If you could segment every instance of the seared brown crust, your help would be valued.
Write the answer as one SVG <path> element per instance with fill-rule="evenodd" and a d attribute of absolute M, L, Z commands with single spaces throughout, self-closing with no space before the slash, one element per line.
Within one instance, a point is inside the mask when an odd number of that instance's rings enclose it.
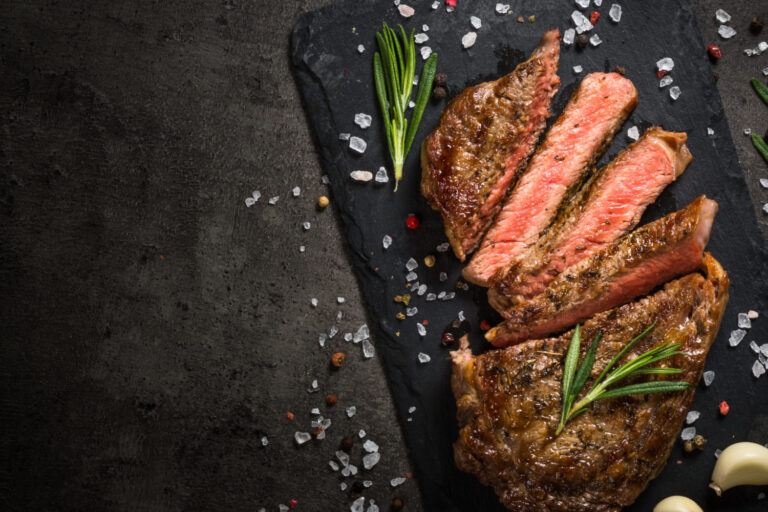
<path fill-rule="evenodd" d="M 498 211 L 507 191 L 522 170 L 546 124 L 550 104 L 560 82 L 556 74 L 560 48 L 558 30 L 554 29 L 547 32 L 529 60 L 522 63 L 511 73 L 495 81 L 482 83 L 467 89 L 451 101 L 444 111 L 438 127 L 427 137 L 422 146 L 422 193 L 432 207 L 440 211 L 444 219 L 445 231 L 457 257 L 462 261 L 477 245 Z"/>
<path fill-rule="evenodd" d="M 452 387 L 458 405 L 459 437 L 454 445 L 456 465 L 462 470 L 476 474 L 481 482 L 494 488 L 503 504 L 511 511 L 617 511 L 631 504 L 647 485 L 663 468 L 692 401 L 696 385 L 700 379 L 709 348 L 717 333 L 728 298 L 729 281 L 721 266 L 707 253 L 702 262 L 702 273 L 690 274 L 670 283 L 654 295 L 600 314 L 583 324 L 583 340 L 591 340 L 600 329 L 603 333 L 594 368 L 586 387 L 627 342 L 656 320 L 657 326 L 629 352 L 619 364 L 669 339 L 682 343 L 685 354 L 663 361 L 664 365 L 683 369 L 682 373 L 670 378 L 690 382 L 693 386 L 684 392 L 632 396 L 597 401 L 582 415 L 569 422 L 558 437 L 554 436 L 561 409 L 562 364 L 572 333 L 553 338 L 531 341 L 474 357 L 465 346 L 453 353 Z M 582 343 L 582 356 L 588 345 Z"/>

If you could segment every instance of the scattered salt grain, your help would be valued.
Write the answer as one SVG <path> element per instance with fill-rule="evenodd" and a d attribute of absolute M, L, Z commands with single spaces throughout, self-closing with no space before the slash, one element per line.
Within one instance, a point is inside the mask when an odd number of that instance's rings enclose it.
<path fill-rule="evenodd" d="M 300 187 L 297 186 L 292 189 L 292 193 L 293 197 L 299 197 L 301 192 L 301 191 Z"/>
<path fill-rule="evenodd" d="M 275 205 L 279 200 L 279 196 L 273 196 L 268 200 L 268 204 L 271 205 Z"/>
<path fill-rule="evenodd" d="M 594 0 L 594 4 L 596 7 L 600 7 L 602 4 L 602 0 Z"/>
<path fill-rule="evenodd" d="M 446 292 L 441 299 L 446 301 L 455 298 L 455 292 Z"/>
<path fill-rule="evenodd" d="M 418 334 L 423 337 L 424 336 L 427 334 L 426 329 L 424 325 L 420 323 L 417 323 L 416 325 Z"/>
<path fill-rule="evenodd" d="M 425 24 L 423 24 L 422 27 L 423 32 L 425 32 L 429 31 L 429 25 Z"/>
<path fill-rule="evenodd" d="M 750 349 L 757 354 L 759 354 L 761 350 L 760 348 L 754 340 L 752 340 L 749 345 Z"/>
<path fill-rule="evenodd" d="M 362 343 L 362 350 L 364 358 L 368 359 L 374 357 L 375 352 L 374 347 L 369 340 L 363 340 Z"/>
<path fill-rule="evenodd" d="M 574 10 L 571 15 L 571 19 L 572 19 L 575 25 L 575 29 L 578 34 L 592 30 L 593 26 L 590 22 L 581 12 Z"/>
<path fill-rule="evenodd" d="M 751 321 L 747 314 L 748 313 L 739 313 L 738 316 L 738 327 L 742 329 L 750 329 L 751 327 Z"/>
<path fill-rule="evenodd" d="M 245 198 L 245 204 L 248 208 L 252 206 L 256 203 L 256 200 L 252 197 L 250 196 Z"/>
<path fill-rule="evenodd" d="M 677 86 L 672 86 L 669 90 L 669 94 L 672 100 L 677 100 L 681 94 L 681 89 Z"/>
<path fill-rule="evenodd" d="M 364 53 L 365 49 L 365 46 L 363 44 L 359 44 L 357 47 L 357 51 L 361 54 Z"/>
<path fill-rule="evenodd" d="M 329 465 L 333 471 L 338 471 L 340 467 L 339 466 L 335 461 L 331 460 L 330 462 L 329 460 Z"/>
<path fill-rule="evenodd" d="M 759 347 L 760 351 L 760 352 L 764 357 L 768 358 L 768 343 L 764 343 L 766 344 L 763 344 Z"/>
<path fill-rule="evenodd" d="M 759 378 L 764 374 L 766 373 L 766 370 L 763 364 L 758 360 L 756 360 L 753 364 L 752 369 L 752 373 L 755 378 Z"/>
<path fill-rule="evenodd" d="M 431 6 L 431 9 L 434 10 L 438 9 L 440 5 L 440 1 L 439 0 L 434 0 Z"/>
<path fill-rule="evenodd" d="M 416 411 L 416 407 L 415 406 L 411 406 L 410 408 L 409 406 L 408 413 L 411 414 Z"/>
<path fill-rule="evenodd" d="M 428 293 L 425 300 L 429 302 L 434 301 L 435 301 L 437 297 L 436 294 L 432 293 Z"/>
<path fill-rule="evenodd" d="M 327 340 L 327 336 L 325 333 L 321 333 L 319 336 L 318 341 L 320 347 L 324 347 L 325 343 Z"/>
<path fill-rule="evenodd" d="M 427 289 L 427 285 L 426 284 L 422 284 L 418 287 L 417 292 L 417 294 L 420 296 L 424 295 L 426 293 Z"/>
<path fill-rule="evenodd" d="M 715 133 L 715 131 L 710 127 L 707 128 L 707 133 L 709 136 L 713 136 Z"/>
<path fill-rule="evenodd" d="M 288 512 L 290 508 L 287 505 L 283 504 L 279 504 L 278 506 L 279 512 Z"/>
<path fill-rule="evenodd" d="M 732 331 L 731 332 L 729 338 L 729 345 L 732 347 L 736 347 L 744 338 L 747 332 L 741 329 L 737 329 Z"/>
<path fill-rule="evenodd" d="M 595 47 L 600 45 L 602 42 L 601 38 L 596 34 L 594 34 L 590 37 L 589 41 L 591 45 Z"/>
<path fill-rule="evenodd" d="M 343 313 L 342 311 L 338 311 L 336 317 L 336 321 L 339 322 L 341 321 L 343 317 Z"/>
<path fill-rule="evenodd" d="M 460 310 L 457 316 L 460 322 L 466 321 L 464 320 L 466 319 L 465 316 L 463 309 L 461 312 Z"/>
<path fill-rule="evenodd" d="M 762 209 L 764 213 L 768 214 L 768 203 L 765 203 L 762 208 Z"/>
<path fill-rule="evenodd" d="M 305 443 L 311 439 L 311 435 L 309 433 L 305 432 L 300 432 L 296 431 L 294 435 L 295 442 L 299 445 L 301 445 Z"/>
<path fill-rule="evenodd" d="M 262 193 L 258 190 L 254 190 L 252 193 L 252 199 L 253 197 L 254 201 L 258 201 L 261 197 Z"/>
<path fill-rule="evenodd" d="M 362 324 L 356 332 L 353 339 L 354 343 L 358 343 L 361 341 L 370 337 L 370 333 L 369 328 L 366 324 Z"/>
<path fill-rule="evenodd" d="M 752 131 L 751 128 L 745 128 L 743 131 L 744 135 L 748 135 L 747 136 L 751 135 Z"/>
<path fill-rule="evenodd" d="M 398 10 L 401 16 L 408 18 L 414 15 L 416 13 L 415 12 L 414 8 L 404 4 L 402 4 L 398 6 Z"/>
<path fill-rule="evenodd" d="M 432 51 L 432 49 L 428 46 L 423 46 L 420 48 L 420 52 L 423 60 L 426 60 L 431 55 Z"/>
<path fill-rule="evenodd" d="M 680 437 L 683 441 L 686 441 L 691 439 L 695 436 L 696 432 L 696 428 L 694 427 L 687 427 L 682 430 Z"/>
<path fill-rule="evenodd" d="M 567 28 L 564 32 L 562 40 L 563 42 L 566 46 L 570 46 L 574 42 L 575 38 L 575 29 L 571 28 Z"/>
<path fill-rule="evenodd" d="M 477 39 L 477 35 L 476 32 L 468 32 L 462 37 L 461 42 L 464 49 L 472 47 L 475 43 Z"/>
<path fill-rule="evenodd" d="M 674 80 L 673 79 L 670 75 L 665 75 L 660 79 L 659 84 L 659 88 L 663 88 L 668 86 L 672 84 Z"/>
<path fill-rule="evenodd" d="M 449 250 L 450 246 L 451 245 L 447 242 L 446 242 L 439 244 L 436 248 L 437 252 L 446 252 Z"/>
<path fill-rule="evenodd" d="M 575 0 L 576 5 L 583 9 L 588 7 L 590 3 L 590 0 Z"/>
<path fill-rule="evenodd" d="M 411 101 L 409 101 L 408 107 L 410 108 L 414 108 L 416 104 L 415 103 L 412 99 Z"/>
<path fill-rule="evenodd" d="M 722 9 L 718 9 L 715 13 L 715 17 L 719 23 L 726 23 L 731 20 L 731 16 L 725 11 Z"/>
<path fill-rule="evenodd" d="M 345 452 L 341 450 L 337 450 L 335 454 L 339 462 L 345 467 L 349 465 L 349 455 Z"/>
<path fill-rule="evenodd" d="M 325 185 L 331 184 L 330 183 L 330 179 L 328 175 L 326 174 L 325 174 L 321 176 L 321 183 Z"/>
<path fill-rule="evenodd" d="M 481 19 L 475 16 L 471 16 L 470 19 L 470 23 L 474 29 L 480 29 L 482 25 L 482 23 Z"/>
<path fill-rule="evenodd" d="M 353 337 L 352 333 L 348 333 L 350 332 L 343 334 L 343 339 L 348 342 L 351 341 L 352 341 Z"/>
<path fill-rule="evenodd" d="M 390 484 L 392 487 L 396 487 L 403 484 L 406 480 L 406 478 L 402 477 L 397 477 L 392 479 L 391 478 Z"/>
<path fill-rule="evenodd" d="M 302 253 L 306 252 L 305 251 L 305 247 L 306 246 L 303 245 L 299 246 L 299 251 Z"/>
<path fill-rule="evenodd" d="M 361 129 L 365 129 L 371 126 L 372 118 L 370 115 L 363 113 L 356 113 L 355 116 L 354 121 Z"/>
<path fill-rule="evenodd" d="M 409 317 L 416 315 L 418 312 L 418 308 L 414 307 L 410 307 L 406 308 L 406 316 Z"/>
<path fill-rule="evenodd" d="M 445 291 L 441 291 L 438 295 L 437 298 L 441 300 L 446 296 L 446 292 Z"/>
<path fill-rule="evenodd" d="M 419 33 L 414 35 L 414 42 L 417 44 L 422 44 L 428 40 L 429 38 L 427 34 L 423 33 Z"/>
<path fill-rule="evenodd" d="M 639 130 L 637 126 L 632 126 L 632 127 L 628 129 L 627 134 L 628 137 L 632 140 L 637 140 L 639 137 Z"/>
<path fill-rule="evenodd" d="M 442 271 L 439 275 L 439 279 L 442 283 L 443 282 L 447 280 L 447 273 L 443 272 Z"/>
<path fill-rule="evenodd" d="M 406 263 L 405 266 L 408 271 L 412 271 L 418 268 L 418 263 L 415 259 L 411 257 Z"/>
<path fill-rule="evenodd" d="M 672 58 L 668 57 L 664 57 L 656 62 L 657 70 L 663 72 L 669 72 L 673 70 L 674 66 L 674 62 Z"/>
<path fill-rule="evenodd" d="M 359 438 L 363 439 L 366 435 L 366 433 L 362 428 L 358 433 Z"/>
<path fill-rule="evenodd" d="M 609 10 L 608 14 L 611 20 L 615 23 L 619 23 L 621 19 L 622 15 L 622 7 L 618 4 L 612 4 Z"/>
<path fill-rule="evenodd" d="M 759 313 L 757 311 L 753 310 L 749 310 L 747 314 L 748 318 L 752 320 L 756 319 L 759 317 Z M 768 189 L 768 180 L 764 179 L 760 180 L 762 186 L 763 186 Z"/>
<path fill-rule="evenodd" d="M 338 138 L 343 141 L 347 141 L 350 139 L 351 135 L 350 133 L 345 133 L 343 132 L 339 134 Z"/>
<path fill-rule="evenodd" d="M 393 240 L 392 239 L 390 235 L 385 235 L 382 240 L 382 246 L 384 250 L 388 249 L 391 245 Z"/>
<path fill-rule="evenodd" d="M 311 227 L 311 223 L 307 221 L 306 221 L 302 223 L 302 226 L 305 231 L 309 230 Z"/>
<path fill-rule="evenodd" d="M 316 379 L 312 381 L 311 386 L 309 391 L 312 392 L 314 392 L 318 391 L 318 383 Z"/>
<path fill-rule="evenodd" d="M 583 71 L 583 67 L 581 65 L 577 65 L 573 67 L 573 72 L 576 74 L 578 74 L 582 72 Z"/>
<path fill-rule="evenodd" d="M 364 509 L 365 497 L 360 497 L 354 501 L 350 507 L 351 512 L 363 512 Z"/>
<path fill-rule="evenodd" d="M 691 424 L 695 422 L 700 417 L 700 413 L 699 411 L 691 410 L 693 411 L 689 411 L 686 417 L 686 424 Z"/>
<path fill-rule="evenodd" d="M 374 177 L 370 171 L 362 170 L 355 170 L 350 173 L 350 177 L 356 181 L 367 182 L 369 181 Z"/>
<path fill-rule="evenodd" d="M 377 444 L 373 441 L 369 439 L 365 441 L 363 445 L 363 449 L 367 452 L 369 453 L 378 452 L 379 448 Z"/>
<path fill-rule="evenodd" d="M 268 437 L 264 436 L 261 438 L 261 442 L 262 446 L 266 447 L 269 443 Z"/>
<path fill-rule="evenodd" d="M 365 480 L 364 482 L 363 480 L 363 486 L 366 488 L 368 488 L 372 486 L 373 484 L 373 482 L 369 480 Z M 374 505 L 373 504 L 373 500 L 371 500 L 371 506 L 376 506 Z M 372 509 L 369 507 L 368 511 L 370 511 Z"/>
<path fill-rule="evenodd" d="M 406 280 L 409 282 L 415 281 L 418 277 L 416 273 L 414 272 L 409 272 L 406 276 Z"/>
<path fill-rule="evenodd" d="M 722 450 L 720 449 L 716 449 L 714 453 L 715 458 L 720 458 L 718 457 L 722 454 Z"/>
<path fill-rule="evenodd" d="M 355 406 L 351 406 L 346 409 L 346 413 L 349 418 L 352 418 L 356 413 L 356 408 Z"/>
<path fill-rule="evenodd" d="M 334 325 L 329 330 L 328 336 L 329 338 L 333 338 L 339 331 L 338 327 Z"/>
<path fill-rule="evenodd" d="M 343 304 L 345 302 L 345 298 L 341 296 L 338 296 L 337 299 L 337 303 L 339 304 Z"/>
<path fill-rule="evenodd" d="M 510 10 L 511 6 L 508 4 L 497 3 L 495 7 L 495 12 L 498 14 L 504 15 L 508 13 Z"/>
<path fill-rule="evenodd" d="M 762 500 L 766 498 L 766 494 L 763 492 L 762 492 L 758 494 L 757 497 L 758 500 Z"/>
<path fill-rule="evenodd" d="M 418 361 L 422 364 L 426 364 L 427 363 L 431 360 L 431 358 L 428 354 L 421 352 L 420 352 L 417 357 L 418 357 Z"/>
<path fill-rule="evenodd" d="M 718 34 L 724 39 L 729 39 L 733 37 L 736 33 L 736 30 L 729 26 L 724 25 L 720 25 L 718 29 Z"/>
<path fill-rule="evenodd" d="M 366 455 L 362 458 L 363 463 L 363 467 L 367 470 L 369 470 L 379 462 L 381 456 L 379 452 L 374 452 Z"/>
<path fill-rule="evenodd" d="M 367 147 L 367 143 L 362 139 L 353 135 L 349 140 L 349 148 L 354 151 L 360 154 L 364 153 Z"/>
<path fill-rule="evenodd" d="M 714 380 L 715 376 L 715 372 L 713 371 L 705 371 L 703 375 L 703 380 L 706 387 L 710 386 Z"/>

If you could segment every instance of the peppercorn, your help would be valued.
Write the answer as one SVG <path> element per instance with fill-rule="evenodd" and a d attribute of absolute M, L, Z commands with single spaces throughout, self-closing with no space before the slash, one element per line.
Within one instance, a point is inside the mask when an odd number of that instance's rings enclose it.
<path fill-rule="evenodd" d="M 445 88 L 441 86 L 438 86 L 433 89 L 432 95 L 433 99 L 438 101 L 442 100 L 447 96 L 447 92 Z"/>
<path fill-rule="evenodd" d="M 589 37 L 585 34 L 581 34 L 577 36 L 576 41 L 576 45 L 578 49 L 583 49 L 587 46 L 589 42 Z"/>
<path fill-rule="evenodd" d="M 684 451 L 687 453 L 691 453 L 694 449 L 693 441 L 689 439 L 684 442 Z"/>
<path fill-rule="evenodd" d="M 353 446 L 354 442 L 353 438 L 349 436 L 345 436 L 342 440 L 340 444 L 340 449 L 346 452 L 349 452 Z"/>
<path fill-rule="evenodd" d="M 405 318 L 405 317 L 404 313 L 400 312 L 399 311 L 396 315 L 396 318 L 399 320 L 404 320 Z"/>
<path fill-rule="evenodd" d="M 710 45 L 707 47 L 708 55 L 709 53 L 710 60 L 714 61 L 721 58 L 722 56 L 722 52 L 720 48 L 718 46 L 714 45 Z"/>
<path fill-rule="evenodd" d="M 714 81 L 718 81 L 720 77 L 718 72 L 714 72 L 712 73 Z"/>
<path fill-rule="evenodd" d="M 535 22 L 535 15 L 530 15 L 527 20 L 530 24 L 531 23 Z"/>
<path fill-rule="evenodd" d="M 698 434 L 693 438 L 693 445 L 696 449 L 701 450 L 703 450 L 704 446 L 706 445 L 707 441 L 702 435 Z"/>
<path fill-rule="evenodd" d="M 617 73 L 623 76 L 626 74 L 626 70 L 625 67 L 617 65 L 617 66 L 614 67 L 613 72 Z"/>
<path fill-rule="evenodd" d="M 406 220 L 406 226 L 410 229 L 414 229 L 418 228 L 419 224 L 420 223 L 418 218 L 414 215 L 409 215 Z"/>
<path fill-rule="evenodd" d="M 751 22 L 749 28 L 750 32 L 751 32 L 756 35 L 760 33 L 762 30 L 764 25 L 763 21 L 755 17 L 754 17 Z"/>
<path fill-rule="evenodd" d="M 324 196 L 320 196 L 317 201 L 317 204 L 319 208 L 324 208 L 328 206 L 329 202 L 329 201 L 328 197 Z"/>
<path fill-rule="evenodd" d="M 288 411 L 285 415 L 288 420 L 293 420 L 294 418 L 294 414 L 292 412 Z"/>
<path fill-rule="evenodd" d="M 295 508 L 298 503 L 299 502 L 295 499 L 291 499 L 289 503 L 289 508 L 291 509 L 295 509 Z"/>
<path fill-rule="evenodd" d="M 430 255 L 425 256 L 424 260 L 425 266 L 426 266 L 430 268 L 434 266 L 436 261 L 436 260 L 435 256 L 430 254 Z"/>
<path fill-rule="evenodd" d="M 411 294 L 405 294 L 401 295 L 398 295 L 394 297 L 394 301 L 398 303 L 402 303 L 407 306 L 408 305 L 411 298 Z"/>
<path fill-rule="evenodd" d="M 326 398 L 326 404 L 329 406 L 335 405 L 338 401 L 338 398 L 336 394 L 328 394 Z"/>
<path fill-rule="evenodd" d="M 400 510 L 404 507 L 404 503 L 402 499 L 397 497 L 393 499 L 391 506 L 391 510 L 395 511 L 399 511 Z"/>
<path fill-rule="evenodd" d="M 435 85 L 441 87 L 445 87 L 447 83 L 447 75 L 444 73 L 438 73 L 435 77 Z"/>
<path fill-rule="evenodd" d="M 491 327 L 489 323 L 487 322 L 488 321 L 482 320 L 480 324 L 481 331 L 482 330 L 489 330 Z"/>
<path fill-rule="evenodd" d="M 355 499 L 359 498 L 362 494 L 364 487 L 362 483 L 358 481 L 356 481 L 351 485 L 350 494 L 350 498 L 354 500 Z"/>
<path fill-rule="evenodd" d="M 729 404 L 725 401 L 722 401 L 719 405 L 719 411 L 722 416 L 726 416 L 729 412 L 730 408 Z"/>
<path fill-rule="evenodd" d="M 441 338 L 441 342 L 444 346 L 448 346 L 454 343 L 455 343 L 455 339 L 454 335 L 449 332 L 445 332 Z"/>
<path fill-rule="evenodd" d="M 590 15 L 589 19 L 591 24 L 594 25 L 596 24 L 600 17 L 600 13 L 595 11 L 593 11 Z"/>
<path fill-rule="evenodd" d="M 517 22 L 520 23 L 524 23 L 524 19 L 523 16 L 519 16 L 517 19 Z"/>
<path fill-rule="evenodd" d="M 336 368 L 340 368 L 343 366 L 345 359 L 345 354 L 342 352 L 338 352 L 334 354 L 333 355 L 331 361 L 332 365 Z"/>

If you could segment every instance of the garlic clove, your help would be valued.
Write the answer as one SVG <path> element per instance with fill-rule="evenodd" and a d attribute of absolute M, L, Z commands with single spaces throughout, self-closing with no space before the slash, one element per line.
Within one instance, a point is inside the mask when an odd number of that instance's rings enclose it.
<path fill-rule="evenodd" d="M 729 446 L 723 451 L 718 459 L 712 474 L 710 486 L 720 496 L 722 492 L 736 486 L 745 485 L 768 485 L 768 448 L 759 444 L 750 442 L 739 442 Z"/>
<path fill-rule="evenodd" d="M 683 496 L 670 496 L 661 501 L 654 507 L 653 512 L 704 512 L 693 500 Z"/>

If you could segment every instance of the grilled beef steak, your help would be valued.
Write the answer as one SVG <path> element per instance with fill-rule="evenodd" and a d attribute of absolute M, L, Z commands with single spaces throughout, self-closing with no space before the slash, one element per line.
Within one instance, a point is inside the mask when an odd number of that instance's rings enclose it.
<path fill-rule="evenodd" d="M 534 148 L 549 116 L 550 103 L 560 84 L 559 78 L 556 74 L 560 49 L 560 32 L 555 29 L 545 33 L 539 46 L 528 60 L 518 65 L 513 72 L 493 82 L 487 82 L 468 88 L 451 101 L 444 111 L 438 127 L 424 141 L 421 154 L 422 168 L 421 191 L 432 207 L 440 211 L 443 217 L 446 233 L 456 255 L 462 261 L 474 250 L 498 211 L 510 186 L 521 172 Z"/>
<path fill-rule="evenodd" d="M 561 511 L 616 512 L 631 504 L 647 485 L 663 468 L 693 399 L 694 392 L 703 370 L 707 353 L 718 329 L 728 297 L 728 278 L 718 263 L 707 253 L 702 264 L 702 272 L 690 274 L 668 284 L 654 295 L 600 314 L 583 324 L 583 340 L 591 340 L 600 329 L 603 333 L 587 389 L 613 356 L 630 340 L 655 321 L 657 325 L 620 360 L 620 364 L 668 340 L 682 343 L 686 356 L 679 355 L 659 363 L 683 370 L 671 380 L 684 380 L 692 384 L 688 391 L 630 396 L 595 401 L 585 413 L 570 421 L 558 437 L 554 436 L 561 412 L 561 389 L 563 363 L 572 333 L 555 338 L 533 340 L 501 350 L 493 350 L 475 358 L 466 347 L 453 352 L 452 387 L 458 406 L 459 437 L 454 446 L 456 463 L 460 469 L 475 474 L 483 484 L 492 486 L 506 507 L 516 512 Z M 656 375 L 642 377 L 627 383 L 666 378 Z M 590 343 L 582 343 L 582 357 Z"/>
<path fill-rule="evenodd" d="M 672 133 L 653 126 L 636 142 L 620 153 L 613 161 L 593 175 L 585 186 L 567 206 L 560 211 L 556 219 L 535 244 L 508 267 L 505 273 L 489 291 L 488 298 L 493 307 L 501 311 L 525 299 L 529 299 L 542 292 L 553 278 L 564 270 L 607 246 L 636 226 L 647 206 L 655 200 L 665 187 L 684 171 L 692 157 L 685 143 L 687 136 L 683 133 Z"/>
<path fill-rule="evenodd" d="M 463 272 L 464 279 L 488 287 L 491 278 L 498 271 L 505 268 L 538 239 L 539 235 L 551 222 L 559 209 L 582 184 L 616 132 L 637 103 L 637 91 L 629 80 L 616 73 L 592 73 L 584 78 L 558 120 L 551 128 L 502 208 L 493 226 L 486 235 L 479 249 Z"/>
<path fill-rule="evenodd" d="M 650 291 L 670 279 L 695 270 L 701 261 L 703 250 L 708 241 L 718 204 L 702 195 L 684 209 L 653 222 L 625 235 L 616 242 L 566 270 L 552 281 L 542 293 L 531 299 L 523 301 L 502 313 L 506 322 L 486 332 L 486 339 L 496 346 L 503 346 L 561 331 L 597 313 L 627 302 Z"/>

